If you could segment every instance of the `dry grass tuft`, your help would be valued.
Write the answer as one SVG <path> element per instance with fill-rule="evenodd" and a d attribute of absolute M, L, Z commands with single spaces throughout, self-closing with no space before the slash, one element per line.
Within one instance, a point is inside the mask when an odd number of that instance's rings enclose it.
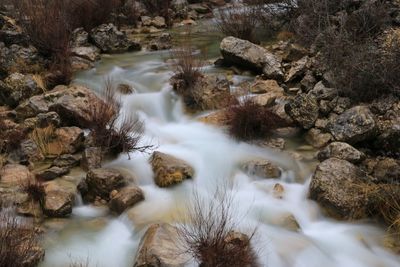
<path fill-rule="evenodd" d="M 43 156 L 49 156 L 60 155 L 64 149 L 64 144 L 59 141 L 55 138 L 55 130 L 56 130 L 54 126 L 50 125 L 50 126 L 43 128 L 34 128 L 32 132 L 29 135 L 30 139 L 36 144 Z"/>
<path fill-rule="evenodd" d="M 194 258 L 198 262 L 199 266 L 212 267 L 253 267 L 258 266 L 257 258 L 252 249 L 250 243 L 254 235 L 255 231 L 249 236 L 240 233 L 235 231 L 235 224 L 232 217 L 232 199 L 225 194 L 220 194 L 217 192 L 213 201 L 206 201 L 200 197 L 196 192 L 189 206 L 186 223 L 182 224 L 178 226 L 178 233 L 179 245 L 182 246 L 183 251 Z"/>
<path fill-rule="evenodd" d="M 44 251 L 39 246 L 39 235 L 34 226 L 26 221 L 17 218 L 14 212 L 8 208 L 3 208 L 0 212 L 0 266 L 9 267 L 9 266 L 16 267 L 36 267 L 40 260 L 42 260 L 44 256 Z"/>

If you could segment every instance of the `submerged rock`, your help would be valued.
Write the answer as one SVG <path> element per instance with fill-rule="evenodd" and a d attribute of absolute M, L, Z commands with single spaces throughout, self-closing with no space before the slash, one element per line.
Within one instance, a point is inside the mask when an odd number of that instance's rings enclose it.
<path fill-rule="evenodd" d="M 281 176 L 282 172 L 280 168 L 274 164 L 267 160 L 263 159 L 256 159 L 258 160 L 253 160 L 249 161 L 242 165 L 242 169 L 246 172 L 251 175 L 255 175 L 264 178 L 278 178 Z"/>
<path fill-rule="evenodd" d="M 55 166 L 48 169 L 46 169 L 37 173 L 36 174 L 36 178 L 41 180 L 50 181 L 48 180 L 53 180 L 58 177 L 60 177 L 68 173 L 69 173 L 69 169 L 65 167 L 57 167 Z"/>
<path fill-rule="evenodd" d="M 318 165 L 314 174 L 311 179 L 309 197 L 323 206 L 326 211 L 332 216 L 343 219 L 358 219 L 367 217 L 368 211 L 368 198 L 365 190 L 369 188 L 368 184 L 365 183 L 366 179 L 366 174 L 350 162 L 341 159 L 331 158 L 324 161 Z"/>
<path fill-rule="evenodd" d="M 72 209 L 74 202 L 76 192 L 68 188 L 65 188 L 57 184 L 53 181 L 54 182 L 49 182 L 45 184 L 44 192 L 45 192 L 42 203 L 41 204 L 44 214 L 50 217 L 64 217 L 68 216 L 72 213 Z"/>
<path fill-rule="evenodd" d="M 150 159 L 150 161 L 154 174 L 154 180 L 157 185 L 161 187 L 167 187 L 182 182 L 186 179 L 192 178 L 194 174 L 194 170 L 189 164 L 182 160 L 161 152 L 155 151 Z"/>

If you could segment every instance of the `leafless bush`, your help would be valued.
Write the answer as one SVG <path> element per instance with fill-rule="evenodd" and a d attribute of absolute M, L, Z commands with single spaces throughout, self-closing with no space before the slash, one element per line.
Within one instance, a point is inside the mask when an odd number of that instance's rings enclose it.
<path fill-rule="evenodd" d="M 103 101 L 96 104 L 91 105 L 90 109 L 91 115 L 91 122 L 89 126 L 92 140 L 95 146 L 102 147 L 107 153 L 116 154 L 123 152 L 130 153 L 136 151 L 144 152 L 151 148 L 151 146 L 138 146 L 143 133 L 143 124 L 136 116 L 122 116 L 121 111 L 122 106 L 115 94 L 115 89 L 111 81 L 107 79 L 103 93 L 104 97 Z"/>
<path fill-rule="evenodd" d="M 45 194 L 45 192 L 44 185 L 39 181 L 35 179 L 28 179 L 20 184 L 20 190 L 25 193 L 29 195 L 30 200 L 40 203 L 41 203 Z"/>
<path fill-rule="evenodd" d="M 194 193 L 193 198 L 188 209 L 187 220 L 185 223 L 178 226 L 178 233 L 179 241 L 178 243 L 187 254 L 192 256 L 199 264 L 199 266 L 210 267 L 253 267 L 258 266 L 257 258 L 252 249 L 250 243 L 254 235 L 255 231 L 249 236 L 240 233 L 235 231 L 235 223 L 233 219 L 232 208 L 232 198 L 225 193 L 221 194 L 217 191 L 212 201 L 206 201 L 199 196 L 198 193 Z"/>
<path fill-rule="evenodd" d="M 228 125 L 229 133 L 236 138 L 243 140 L 248 140 L 267 137 L 271 134 L 273 130 L 282 127 L 288 126 L 287 122 L 264 106 L 260 105 L 250 98 L 246 98 L 245 100 L 231 105 L 226 112 L 226 120 Z"/>
<path fill-rule="evenodd" d="M 39 236 L 36 230 L 32 224 L 17 218 L 14 212 L 8 208 L 3 208 L 0 212 L 0 266 L 25 267 L 35 267 L 44 256 L 44 251 L 39 246 Z"/>
<path fill-rule="evenodd" d="M 260 11 L 257 7 L 249 6 L 242 6 L 244 7 L 221 9 L 218 11 L 217 22 L 217 26 L 218 30 L 226 36 L 233 36 L 242 39 L 247 40 L 254 43 L 259 43 L 256 34 L 256 30 L 260 23 Z"/>

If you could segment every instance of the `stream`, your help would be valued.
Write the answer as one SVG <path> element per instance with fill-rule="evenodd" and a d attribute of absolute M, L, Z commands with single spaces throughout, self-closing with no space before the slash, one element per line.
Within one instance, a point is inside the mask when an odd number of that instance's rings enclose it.
<path fill-rule="evenodd" d="M 89 262 L 89 267 L 132 267 L 140 239 L 149 225 L 158 222 L 178 223 L 184 219 L 184 212 L 194 193 L 211 202 L 216 190 L 223 188 L 232 199 L 234 220 L 238 228 L 245 233 L 257 229 L 252 245 L 257 252 L 261 266 L 280 267 L 400 267 L 400 257 L 392 253 L 384 247 L 385 230 L 368 222 L 351 223 L 338 221 L 325 217 L 316 203 L 307 199 L 310 177 L 317 162 L 311 158 L 315 151 L 305 149 L 301 140 L 289 139 L 283 152 L 234 140 L 222 129 L 198 121 L 200 114 L 190 115 L 184 113 L 181 100 L 172 91 L 168 81 L 174 70 L 169 63 L 170 51 L 140 52 L 104 56 L 94 69 L 81 72 L 76 75 L 74 83 L 85 85 L 100 93 L 105 77 L 111 77 L 114 82 L 131 84 L 136 90 L 135 94 L 121 96 L 124 114 L 137 113 L 144 122 L 145 132 L 141 144 L 146 145 L 152 144 L 157 150 L 187 161 L 195 169 L 195 177 L 173 187 L 160 188 L 154 184 L 152 171 L 148 160 L 152 153 L 133 153 L 130 158 L 125 154 L 105 163 L 104 167 L 118 168 L 143 190 L 146 199 L 118 217 L 110 215 L 107 209 L 83 204 L 78 200 L 71 219 L 50 220 L 44 224 L 49 228 L 45 238 L 46 258 L 40 267 L 68 266 L 72 262 Z M 264 158 L 279 165 L 283 171 L 280 179 L 266 179 L 245 173 L 240 168 L 241 163 L 256 158 Z M 219 56 L 219 37 L 208 30 L 193 31 L 193 43 L 200 49 L 207 51 L 210 62 Z M 232 90 L 242 81 L 255 79 L 250 75 L 236 75 L 228 73 L 233 84 Z M 290 214 L 298 222 L 299 230 L 291 229 L 284 223 Z M 227 74 L 227 69 L 216 68 L 211 64 L 206 66 L 206 72 Z M 283 198 L 276 198 L 274 188 L 278 182 L 284 189 Z M 289 152 L 295 152 L 303 156 L 304 160 L 298 160 Z M 179 38 L 184 30 L 180 29 L 172 33 Z"/>

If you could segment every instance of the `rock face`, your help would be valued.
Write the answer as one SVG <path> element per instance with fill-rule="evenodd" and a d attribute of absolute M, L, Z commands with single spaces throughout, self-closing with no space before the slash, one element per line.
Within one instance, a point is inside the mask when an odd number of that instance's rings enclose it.
<path fill-rule="evenodd" d="M 183 253 L 179 252 L 177 248 L 177 229 L 169 224 L 155 224 L 150 226 L 142 238 L 139 247 L 135 260 L 134 267 L 184 267 L 188 260 Z"/>
<path fill-rule="evenodd" d="M 75 192 L 72 192 L 60 186 L 53 182 L 50 182 L 45 185 L 45 193 L 44 198 L 41 205 L 44 214 L 50 217 L 65 217 L 71 214 L 75 196 Z"/>
<path fill-rule="evenodd" d="M 338 141 L 341 141 L 349 143 L 355 143 L 366 140 L 372 137 L 376 134 L 376 125 L 373 114 L 371 112 L 368 107 L 362 106 L 356 106 L 346 111 L 330 122 L 329 129 L 334 138 Z"/>
<path fill-rule="evenodd" d="M 262 72 L 266 77 L 279 80 L 283 79 L 283 73 L 281 69 L 281 60 L 272 54 L 262 47 L 254 44 L 248 41 L 233 37 L 226 37 L 221 41 L 220 47 L 221 53 L 225 61 L 228 63 L 237 65 L 241 67 L 251 69 L 258 72 Z"/>
<path fill-rule="evenodd" d="M 319 109 L 317 100 L 313 95 L 300 94 L 290 101 L 285 105 L 285 111 L 291 118 L 305 129 L 309 129 L 313 127 L 319 115 Z"/>
<path fill-rule="evenodd" d="M 129 40 L 126 34 L 118 30 L 114 25 L 110 23 L 111 24 L 103 24 L 91 30 L 90 36 L 95 45 L 100 48 L 104 52 L 109 52 L 107 53 L 116 52 L 131 51 L 136 50 L 140 50 L 141 48 L 140 44 Z"/>
<path fill-rule="evenodd" d="M 85 181 L 84 179 L 85 186 L 81 185 L 79 186 L 79 190 L 80 190 L 84 199 L 89 202 L 93 202 L 97 196 L 105 200 L 109 200 L 110 194 L 113 190 L 117 190 L 123 187 L 126 183 L 124 178 L 119 171 L 112 169 L 99 168 L 97 169 L 93 169 L 88 172 Z"/>
<path fill-rule="evenodd" d="M 133 185 L 128 186 L 123 188 L 111 197 L 110 204 L 110 209 L 118 213 L 122 213 L 123 212 L 128 208 L 145 199 L 142 190 L 138 187 L 134 185 Z"/>
<path fill-rule="evenodd" d="M 19 73 L 13 73 L 4 80 L 4 82 L 0 82 L 0 104 L 12 106 L 16 106 L 19 102 L 39 93 L 43 92 L 43 90 L 35 79 L 33 75 L 26 75 Z"/>
<path fill-rule="evenodd" d="M 366 174 L 353 164 L 347 161 L 335 158 L 331 158 L 324 161 L 318 165 L 310 183 L 310 198 L 316 201 L 324 207 L 329 214 L 342 219 L 359 219 L 367 216 L 367 208 L 368 200 L 365 191 L 368 185 L 365 182 Z"/>
<path fill-rule="evenodd" d="M 192 167 L 188 165 L 185 161 L 181 160 L 169 155 L 157 151 L 153 153 L 153 154 L 150 160 L 154 174 L 154 180 L 157 185 L 161 187 L 167 187 L 181 182 L 186 179 L 193 177 L 194 171 Z"/>
<path fill-rule="evenodd" d="M 318 160 L 323 161 L 329 158 L 336 158 L 348 161 L 354 163 L 358 163 L 364 160 L 365 158 L 365 154 L 356 149 L 350 145 L 346 143 L 340 142 L 333 142 L 326 147 L 318 153 L 317 158 L 318 156 Z"/>

